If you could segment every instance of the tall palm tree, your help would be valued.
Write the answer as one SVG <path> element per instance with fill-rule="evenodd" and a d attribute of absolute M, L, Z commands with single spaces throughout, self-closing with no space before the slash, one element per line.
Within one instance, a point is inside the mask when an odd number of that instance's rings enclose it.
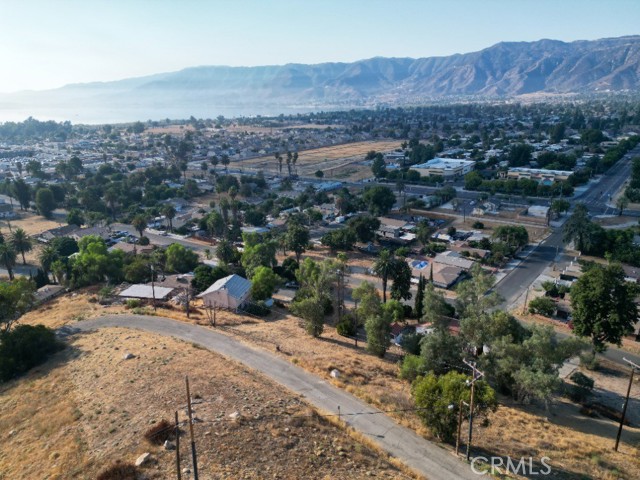
<path fill-rule="evenodd" d="M 173 205 L 169 204 L 167 204 L 162 207 L 161 212 L 166 218 L 168 220 L 169 224 L 170 231 L 173 231 L 172 220 L 175 218 L 176 214 L 176 210 Z"/>
<path fill-rule="evenodd" d="M 57 250 L 51 245 L 46 245 L 40 252 L 38 256 L 39 261 L 43 271 L 47 276 L 51 271 L 51 267 L 54 262 L 59 259 L 59 255 Z"/>
<path fill-rule="evenodd" d="M 13 269 L 16 264 L 16 259 L 17 255 L 11 244 L 7 243 L 2 243 L 0 246 L 0 263 L 5 266 L 8 272 L 10 280 L 14 279 Z"/>
<path fill-rule="evenodd" d="M 378 257 L 373 266 L 374 273 L 380 277 L 382 281 L 383 291 L 383 302 L 386 303 L 386 298 L 387 284 L 389 279 L 392 275 L 395 264 L 395 257 L 389 250 L 385 249 L 380 252 Z"/>
<path fill-rule="evenodd" d="M 140 238 L 142 238 L 144 231 L 147 227 L 148 226 L 147 221 L 144 215 L 140 214 L 139 214 L 134 217 L 132 221 L 132 225 L 136 231 L 140 234 Z"/>
<path fill-rule="evenodd" d="M 23 261 L 23 265 L 26 265 L 25 252 L 32 251 L 32 243 L 31 239 L 22 228 L 17 228 L 13 233 L 10 239 L 10 243 L 14 250 L 20 253 L 22 257 Z"/>

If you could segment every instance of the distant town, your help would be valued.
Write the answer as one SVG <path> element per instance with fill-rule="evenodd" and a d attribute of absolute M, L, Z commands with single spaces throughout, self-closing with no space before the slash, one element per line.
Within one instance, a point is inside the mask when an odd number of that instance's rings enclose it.
<path fill-rule="evenodd" d="M 514 458 L 526 451 L 547 459 L 556 478 L 578 478 L 589 469 L 597 472 L 592 478 L 635 478 L 640 470 L 636 452 L 640 431 L 640 387 L 627 378 L 640 364 L 640 326 L 637 307 L 640 293 L 640 107 L 632 97 L 594 96 L 587 98 L 540 103 L 489 102 L 275 116 L 151 121 L 108 125 L 79 125 L 32 119 L 0 124 L 0 323 L 6 336 L 38 323 L 58 332 L 40 358 L 11 363 L 15 369 L 0 367 L 1 381 L 11 382 L 48 358 L 61 348 L 60 337 L 82 351 L 94 349 L 73 338 L 78 332 L 128 325 L 213 349 L 228 340 L 239 353 L 228 355 L 287 387 L 338 423 L 372 439 L 373 447 L 348 440 L 306 447 L 288 431 L 310 427 L 298 422 L 273 435 L 290 438 L 283 451 L 301 449 L 301 468 L 327 468 L 325 475 L 339 475 L 329 458 L 352 459 L 362 475 L 412 479 L 432 468 L 433 478 L 475 478 L 459 458 L 485 457 L 483 471 L 494 469 L 493 457 Z M 226 431 L 260 443 L 248 426 L 263 432 L 262 419 L 281 414 L 287 399 L 273 400 L 273 412 L 247 394 L 225 407 L 219 417 L 209 406 L 217 394 L 202 387 L 194 401 L 200 423 L 179 413 L 213 451 Z M 169 393 L 155 390 L 160 399 L 153 417 L 170 419 L 147 435 L 148 442 L 132 468 L 173 468 L 174 414 Z M 138 342 L 117 333 L 99 346 L 120 344 L 118 356 L 151 369 L 170 363 L 155 347 L 160 340 Z M 388 460 L 371 463 L 365 450 L 376 447 L 408 466 L 408 474 Z M 421 436 L 419 446 L 438 468 L 409 453 L 414 431 Z M 314 378 L 328 383 L 331 390 L 309 393 L 300 385 Z M 374 433 L 388 422 L 398 428 L 400 441 Z M 113 413 L 96 403 L 81 414 L 92 419 Z M 297 378 L 290 380 L 282 372 L 295 365 Z M 274 478 L 291 478 L 274 463 Z M 114 437 L 123 429 L 113 415 Z M 232 430 L 215 430 L 224 422 L 233 424 Z M 151 424 L 135 427 L 139 438 Z M 354 412 L 373 411 L 366 421 Z M 6 426 L 17 438 L 23 430 Z M 248 350 L 261 352 L 260 362 Z M 586 445 L 584 456 L 575 446 Z"/>

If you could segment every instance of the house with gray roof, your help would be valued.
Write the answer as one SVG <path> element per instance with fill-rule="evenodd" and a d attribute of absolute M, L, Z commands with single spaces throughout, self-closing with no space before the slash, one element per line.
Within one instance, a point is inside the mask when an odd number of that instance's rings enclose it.
<path fill-rule="evenodd" d="M 205 306 L 209 307 L 233 310 L 238 310 L 249 298 L 252 282 L 236 274 L 233 274 L 218 280 L 203 292 L 197 296 L 202 299 Z"/>

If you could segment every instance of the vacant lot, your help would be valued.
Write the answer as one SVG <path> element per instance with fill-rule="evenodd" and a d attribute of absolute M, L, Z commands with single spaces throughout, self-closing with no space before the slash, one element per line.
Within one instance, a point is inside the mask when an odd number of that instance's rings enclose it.
<path fill-rule="evenodd" d="M 299 152 L 299 157 L 296 166 L 297 174 L 302 175 L 312 175 L 318 170 L 323 170 L 325 178 L 332 178 L 347 179 L 353 175 L 364 178 L 362 172 L 368 170 L 367 177 L 371 176 L 369 167 L 355 164 L 364 159 L 366 153 L 372 150 L 384 152 L 390 151 L 400 148 L 400 142 L 396 140 L 392 141 L 377 141 L 359 142 L 325 147 Z M 279 164 L 273 155 L 240 161 L 234 164 L 242 167 L 257 168 L 273 173 L 278 173 Z M 287 173 L 286 158 L 286 152 L 282 152 L 283 159 L 282 172 Z"/>
<path fill-rule="evenodd" d="M 71 346 L 45 365 L 31 372 L 27 377 L 2 386 L 0 392 L 0 430 L 4 439 L 0 444 L 0 479 L 95 479 L 98 472 L 115 461 L 134 462 L 140 454 L 150 452 L 152 460 L 142 469 L 149 480 L 174 478 L 175 453 L 149 443 L 143 437 L 145 431 L 163 419 L 172 420 L 176 410 L 182 423 L 181 452 L 182 467 L 191 467 L 186 424 L 184 376 L 189 375 L 197 422 L 194 426 L 201 478 L 266 478 L 295 479 L 364 478 L 374 475 L 383 478 L 403 479 L 408 477 L 373 451 L 314 413 L 303 401 L 250 370 L 210 352 L 169 338 L 123 329 L 110 329 L 71 338 Z M 124 353 L 133 353 L 135 358 L 124 360 Z"/>
<path fill-rule="evenodd" d="M 12 229 L 21 228 L 25 230 L 28 235 L 37 235 L 47 230 L 59 227 L 66 224 L 66 222 L 61 223 L 61 221 L 51 220 L 36 214 L 29 212 L 19 212 L 20 217 L 14 220 L 10 220 L 11 227 Z M 5 220 L 0 220 L 0 227 L 5 235 L 9 233 L 9 223 Z"/>

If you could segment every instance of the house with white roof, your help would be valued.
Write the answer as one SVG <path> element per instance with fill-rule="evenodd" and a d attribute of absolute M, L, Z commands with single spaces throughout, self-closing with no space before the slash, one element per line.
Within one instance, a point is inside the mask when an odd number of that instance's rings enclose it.
<path fill-rule="evenodd" d="M 215 308 L 220 308 L 232 310 L 237 310 L 249 299 L 252 282 L 236 274 L 233 274 L 218 280 L 203 292 L 197 296 L 202 299 L 205 306 Z"/>

